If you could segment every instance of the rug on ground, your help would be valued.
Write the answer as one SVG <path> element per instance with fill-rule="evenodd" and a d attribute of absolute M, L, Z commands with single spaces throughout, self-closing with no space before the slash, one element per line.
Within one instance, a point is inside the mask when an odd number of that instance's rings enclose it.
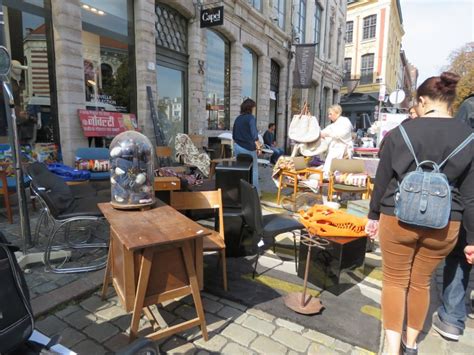
<path fill-rule="evenodd" d="M 376 268 L 366 267 L 347 272 L 353 282 L 348 282 L 345 291 L 337 295 L 309 284 L 309 292 L 315 296 L 319 296 L 325 308 L 321 313 L 309 316 L 296 313 L 285 306 L 282 296 L 290 292 L 302 291 L 303 280 L 297 276 L 293 262 L 289 261 L 283 262 L 275 256 L 270 253 L 260 257 L 258 270 L 259 274 L 252 280 L 253 257 L 228 258 L 227 263 L 229 291 L 225 292 L 222 287 L 222 278 L 220 272 L 216 273 L 217 258 L 213 255 L 206 255 L 205 260 L 205 290 L 210 293 L 269 313 L 277 317 L 283 318 L 308 328 L 373 352 L 378 352 L 380 347 L 381 322 L 380 317 L 380 270 Z"/>

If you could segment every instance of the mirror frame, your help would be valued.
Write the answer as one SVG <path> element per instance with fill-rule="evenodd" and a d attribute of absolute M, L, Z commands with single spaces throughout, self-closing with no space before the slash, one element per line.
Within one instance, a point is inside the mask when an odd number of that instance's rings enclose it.
<path fill-rule="evenodd" d="M 6 47 L 2 46 L 0 46 L 0 59 L 1 57 L 0 63 L 4 62 L 9 64 L 8 65 L 7 69 L 6 67 L 4 68 L 0 67 L 0 78 L 7 78 L 11 70 L 11 59 L 8 51 Z"/>

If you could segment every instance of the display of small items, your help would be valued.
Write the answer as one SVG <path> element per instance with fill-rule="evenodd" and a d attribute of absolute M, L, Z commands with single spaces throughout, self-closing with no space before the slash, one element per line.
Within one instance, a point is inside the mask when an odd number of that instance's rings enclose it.
<path fill-rule="evenodd" d="M 118 209 L 126 209 L 141 208 L 145 206 L 151 205 L 155 202 L 154 189 L 154 175 L 152 151 L 153 147 L 149 139 L 142 134 L 132 131 L 126 131 L 115 137 L 111 143 L 110 148 L 111 196 L 111 202 L 112 206 Z"/>

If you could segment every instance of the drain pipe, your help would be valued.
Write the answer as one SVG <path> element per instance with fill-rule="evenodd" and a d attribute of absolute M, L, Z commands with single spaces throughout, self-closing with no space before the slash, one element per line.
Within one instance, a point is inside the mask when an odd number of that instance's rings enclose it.
<path fill-rule="evenodd" d="M 288 119 L 289 113 L 289 100 L 290 80 L 290 76 L 291 64 L 293 56 L 292 50 L 293 40 L 293 19 L 294 3 L 292 0 L 290 10 L 290 39 L 288 42 L 288 52 L 287 71 L 285 101 L 285 131 L 284 140 L 285 138 L 284 147 L 285 153 L 288 153 L 289 141 L 288 134 L 289 126 L 288 122 L 289 118 Z"/>
<path fill-rule="evenodd" d="M 324 82 L 324 76 L 326 68 L 326 60 L 322 59 L 322 63 L 321 68 L 322 68 L 321 73 L 320 97 L 319 109 L 320 109 L 319 123 L 320 127 L 322 127 L 322 123 L 327 121 L 322 119 L 323 115 L 325 115 L 325 112 L 323 112 L 323 104 Z M 328 26 L 329 3 L 329 0 L 326 0 L 326 5 L 325 9 L 326 15 L 325 24 L 325 28 L 323 40 L 323 48 L 322 54 L 323 52 L 323 57 L 325 58 L 326 54 L 326 49 L 327 43 L 326 38 L 328 34 L 327 32 Z"/>

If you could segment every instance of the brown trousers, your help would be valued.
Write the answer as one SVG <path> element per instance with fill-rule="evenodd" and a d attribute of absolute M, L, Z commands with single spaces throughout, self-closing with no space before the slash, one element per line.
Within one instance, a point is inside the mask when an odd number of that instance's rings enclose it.
<path fill-rule="evenodd" d="M 406 311 L 406 321 L 408 327 L 418 330 L 422 330 L 428 310 L 430 301 L 430 286 L 431 276 L 438 265 L 450 252 L 456 244 L 460 226 L 460 221 L 452 221 L 443 229 L 428 229 L 415 227 L 399 222 L 396 217 L 382 214 L 379 223 L 379 235 L 382 254 L 383 276 L 382 299 L 381 303 L 384 328 L 401 333 L 403 328 L 403 323 Z"/>

